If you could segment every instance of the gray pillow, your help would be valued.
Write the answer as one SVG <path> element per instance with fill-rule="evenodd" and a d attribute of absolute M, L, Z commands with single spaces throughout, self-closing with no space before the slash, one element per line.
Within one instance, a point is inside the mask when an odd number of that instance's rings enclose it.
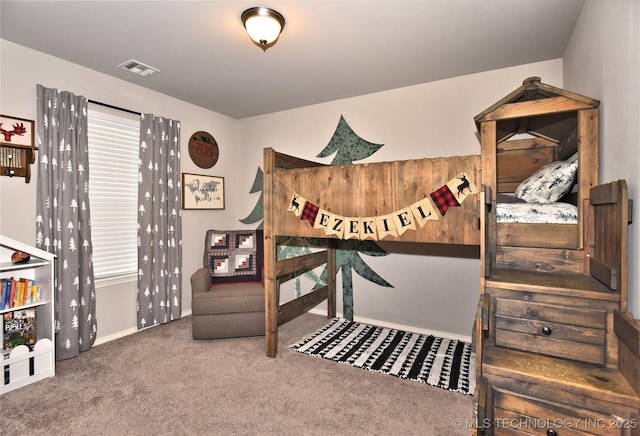
<path fill-rule="evenodd" d="M 577 171 L 578 164 L 577 160 L 573 162 L 561 161 L 556 161 L 546 165 L 521 183 L 516 190 L 516 197 L 521 199 L 529 203 L 553 203 L 557 201 L 570 191 L 574 182 Z"/>

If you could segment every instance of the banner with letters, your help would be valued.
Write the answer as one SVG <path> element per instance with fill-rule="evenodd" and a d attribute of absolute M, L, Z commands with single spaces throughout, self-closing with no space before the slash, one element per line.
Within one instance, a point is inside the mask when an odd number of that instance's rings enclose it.
<path fill-rule="evenodd" d="M 320 208 L 308 201 L 300 194 L 293 192 L 287 210 L 295 214 L 315 228 L 323 229 L 327 236 L 334 235 L 340 239 L 380 240 L 390 235 L 394 237 L 403 235 L 406 231 L 424 227 L 428 221 L 439 220 L 444 217 L 449 208 L 460 206 L 467 196 L 478 193 L 476 186 L 468 180 L 467 174 L 463 172 L 428 196 L 416 202 L 401 209 L 385 215 L 365 217 L 345 217 Z"/>

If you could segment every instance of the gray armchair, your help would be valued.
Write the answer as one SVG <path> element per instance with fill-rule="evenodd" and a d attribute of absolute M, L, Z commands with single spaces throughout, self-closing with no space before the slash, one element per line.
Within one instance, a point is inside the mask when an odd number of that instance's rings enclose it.
<path fill-rule="evenodd" d="M 205 241 L 204 267 L 197 270 L 191 275 L 192 301 L 192 339 L 209 339 L 265 335 L 265 298 L 262 280 L 262 231 L 222 231 L 208 230 Z M 249 240 L 247 234 L 253 238 L 253 248 L 245 248 L 242 244 L 245 240 Z M 218 276 L 217 264 L 222 266 L 225 270 Z M 215 246 L 217 240 L 225 239 L 224 245 Z M 226 239 L 220 236 L 226 234 Z"/>

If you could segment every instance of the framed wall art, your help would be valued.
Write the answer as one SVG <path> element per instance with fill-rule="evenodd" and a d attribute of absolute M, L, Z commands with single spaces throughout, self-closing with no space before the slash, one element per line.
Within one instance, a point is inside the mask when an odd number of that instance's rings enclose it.
<path fill-rule="evenodd" d="M 0 117 L 0 144 L 8 146 L 34 147 L 34 121 L 26 119 L 14 117 L 2 114 Z"/>
<path fill-rule="evenodd" d="M 198 174 L 182 173 L 182 209 L 225 209 L 224 194 L 224 178 Z"/>

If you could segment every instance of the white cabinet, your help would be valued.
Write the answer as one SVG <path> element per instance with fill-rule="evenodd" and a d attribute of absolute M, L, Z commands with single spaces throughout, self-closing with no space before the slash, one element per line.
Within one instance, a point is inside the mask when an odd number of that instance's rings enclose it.
<path fill-rule="evenodd" d="M 55 375 L 55 361 L 54 294 L 55 272 L 54 266 L 55 256 L 50 253 L 0 235 L 0 279 L 7 279 L 11 278 L 18 279 L 23 278 L 33 280 L 35 284 L 40 285 L 40 295 L 37 301 L 25 303 L 14 307 L 6 308 L 0 306 L 0 314 L 4 320 L 5 316 L 10 312 L 25 309 L 34 309 L 36 313 L 36 321 L 37 341 L 32 350 L 25 345 L 19 345 L 12 349 L 10 353 L 1 353 L 0 358 L 0 395 L 32 383 Z M 29 262 L 14 264 L 11 260 L 11 255 L 17 250 L 30 254 Z"/>

